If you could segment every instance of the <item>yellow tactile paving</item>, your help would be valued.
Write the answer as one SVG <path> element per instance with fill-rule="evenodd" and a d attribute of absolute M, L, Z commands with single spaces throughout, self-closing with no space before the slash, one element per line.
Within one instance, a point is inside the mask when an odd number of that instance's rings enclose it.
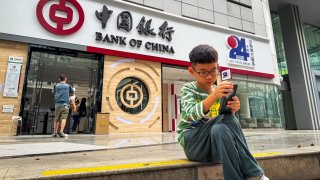
<path fill-rule="evenodd" d="M 269 156 L 280 155 L 283 153 L 277 152 L 263 152 L 261 153 L 254 153 L 253 156 L 256 157 L 264 157 Z"/>
<path fill-rule="evenodd" d="M 192 163 L 191 161 L 185 160 L 171 160 L 169 161 L 147 162 L 143 163 L 123 164 L 118 165 L 102 166 L 91 167 L 81 168 L 64 169 L 56 170 L 43 171 L 42 174 L 44 176 L 65 175 L 70 174 L 86 173 L 90 172 L 107 171 L 114 170 L 129 169 L 147 167 L 165 166 L 170 165 L 178 165 Z"/>
<path fill-rule="evenodd" d="M 67 169 L 53 170 L 43 171 L 42 174 L 44 176 L 49 176 L 62 175 L 73 174 L 84 173 L 93 172 L 106 171 L 117 170 L 130 169 L 146 167 L 166 166 L 169 165 L 178 165 L 191 163 L 191 161 L 185 160 L 171 160 L 167 161 L 149 162 L 140 163 L 124 164 L 105 166 L 88 167 L 82 168 L 73 168 Z M 262 157 L 269 156 L 280 155 L 283 153 L 277 152 L 263 152 L 261 153 L 254 153 L 253 156 L 256 157 Z"/>

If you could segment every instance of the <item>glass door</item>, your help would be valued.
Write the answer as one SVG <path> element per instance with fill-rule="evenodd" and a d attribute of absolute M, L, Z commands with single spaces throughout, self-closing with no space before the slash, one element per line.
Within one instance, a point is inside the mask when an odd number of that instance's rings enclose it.
<path fill-rule="evenodd" d="M 96 110 L 95 101 L 96 103 L 96 98 L 97 90 L 96 92 L 97 80 L 97 65 L 96 67 L 93 63 L 92 65 L 89 69 L 88 67 L 89 79 L 88 95 L 88 111 L 87 116 L 88 114 L 88 120 L 87 131 L 88 133 L 92 133 L 93 131 L 93 127 L 94 123 L 93 121 L 95 118 Z"/>
<path fill-rule="evenodd" d="M 43 75 L 45 67 L 44 55 L 38 52 L 32 52 L 31 55 L 31 60 L 29 65 L 29 69 L 30 69 L 27 76 L 27 93 L 25 99 L 24 113 L 23 120 L 25 123 L 26 121 L 25 126 L 23 129 L 23 133 L 26 134 L 35 134 L 39 125 L 40 106 L 43 82 Z"/>
<path fill-rule="evenodd" d="M 97 111 L 101 111 L 101 99 L 102 83 L 103 77 L 101 73 L 103 72 L 103 58 L 99 55 L 91 54 L 70 50 L 47 47 L 37 47 L 30 47 L 30 53 L 22 101 L 21 114 L 23 118 L 22 130 L 23 134 L 49 134 L 53 132 L 53 124 L 55 113 L 54 96 L 52 92 L 54 85 L 59 82 L 58 79 L 61 73 L 67 74 L 68 80 L 67 82 L 75 88 L 75 94 L 78 99 L 86 98 L 88 100 L 86 104 L 87 108 L 87 116 L 82 124 L 85 133 L 92 133 L 95 115 Z M 67 120 L 67 125 L 64 131 L 69 132 L 73 124 L 72 115 L 71 113 Z"/>

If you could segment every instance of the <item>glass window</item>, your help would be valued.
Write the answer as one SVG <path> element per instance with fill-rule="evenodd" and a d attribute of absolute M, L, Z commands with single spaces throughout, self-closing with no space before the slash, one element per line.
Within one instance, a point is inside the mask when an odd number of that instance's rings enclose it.
<path fill-rule="evenodd" d="M 136 78 L 132 77 L 129 77 L 122 80 L 121 80 L 116 89 L 116 90 L 115 94 L 118 106 L 125 112 L 129 113 L 130 114 L 137 114 L 143 111 L 147 105 L 149 100 L 149 94 L 146 85 L 140 80 Z"/>
<path fill-rule="evenodd" d="M 241 103 L 241 107 L 237 114 L 239 118 L 242 128 L 282 128 L 282 120 L 284 120 L 281 109 L 282 106 L 278 88 L 276 86 L 267 84 L 257 83 L 238 80 L 233 81 L 239 85 L 238 90 L 237 96 L 239 97 Z"/>
<path fill-rule="evenodd" d="M 320 28 L 312 25 L 305 24 L 303 25 L 304 31 L 305 39 L 307 47 L 310 65 L 312 70 L 320 70 Z"/>
<path fill-rule="evenodd" d="M 276 50 L 278 65 L 280 75 L 284 75 L 288 74 L 288 70 L 286 60 L 284 48 L 282 33 L 281 29 L 280 18 L 278 14 L 274 13 L 271 14 L 272 20 L 272 24 L 274 36 Z"/>
<path fill-rule="evenodd" d="M 320 70 L 320 28 L 312 25 L 307 24 L 303 24 L 304 33 L 309 59 L 309 61 L 311 69 L 316 70 Z M 285 75 L 288 74 L 288 70 L 286 60 L 284 49 L 283 40 L 281 29 L 280 18 L 278 14 L 274 13 L 272 13 L 272 22 L 274 35 L 276 50 L 278 63 L 278 67 L 281 75 Z"/>

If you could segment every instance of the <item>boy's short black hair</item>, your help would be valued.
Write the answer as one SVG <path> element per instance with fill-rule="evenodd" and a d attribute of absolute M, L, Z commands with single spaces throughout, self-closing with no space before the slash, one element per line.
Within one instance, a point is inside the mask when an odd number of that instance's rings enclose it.
<path fill-rule="evenodd" d="M 204 44 L 205 45 L 199 45 L 193 48 L 189 54 L 189 58 L 191 63 L 192 63 L 192 66 L 194 66 L 199 63 L 200 64 L 207 64 L 214 63 L 218 61 L 218 54 L 216 50 L 212 47 Z"/>
<path fill-rule="evenodd" d="M 65 74 L 60 74 L 59 79 L 61 81 L 65 81 L 67 77 L 67 75 Z"/>

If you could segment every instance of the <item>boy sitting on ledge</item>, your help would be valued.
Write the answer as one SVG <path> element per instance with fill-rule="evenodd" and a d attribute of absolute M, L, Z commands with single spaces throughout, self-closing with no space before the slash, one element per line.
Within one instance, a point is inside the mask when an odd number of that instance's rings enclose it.
<path fill-rule="evenodd" d="M 182 99 L 182 120 L 179 125 L 179 135 L 178 140 L 183 148 L 188 159 L 192 161 L 205 162 L 222 163 L 224 176 L 224 180 L 240 180 L 247 179 L 268 180 L 263 171 L 248 149 L 247 144 L 238 120 L 234 114 L 240 109 L 240 102 L 238 97 L 234 96 L 231 101 L 227 101 L 227 106 L 232 112 L 225 114 L 219 115 L 220 97 L 227 97 L 233 90 L 234 83 L 225 81 L 220 83 L 215 87 L 212 85 L 217 81 L 218 67 L 218 55 L 216 50 L 210 46 L 206 45 L 199 45 L 192 49 L 189 55 L 192 66 L 188 68 L 189 73 L 195 78 L 195 82 L 186 83 L 181 89 Z"/>

